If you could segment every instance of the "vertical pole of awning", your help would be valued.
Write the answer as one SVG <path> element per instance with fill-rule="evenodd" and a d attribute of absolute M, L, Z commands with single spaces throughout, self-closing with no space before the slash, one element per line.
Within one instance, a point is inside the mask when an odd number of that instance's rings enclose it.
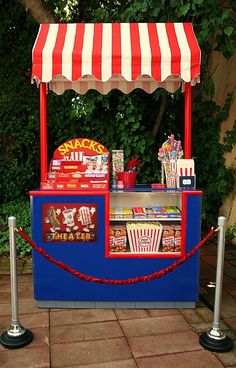
<path fill-rule="evenodd" d="M 192 91 L 191 84 L 186 82 L 185 87 L 185 116 L 184 120 L 185 124 L 184 131 L 184 158 L 186 159 L 190 159 L 191 157 L 191 150 L 192 130 Z"/>
<path fill-rule="evenodd" d="M 40 157 L 41 177 L 41 182 L 46 180 L 47 178 L 47 88 L 46 83 L 41 83 L 40 86 Z"/>

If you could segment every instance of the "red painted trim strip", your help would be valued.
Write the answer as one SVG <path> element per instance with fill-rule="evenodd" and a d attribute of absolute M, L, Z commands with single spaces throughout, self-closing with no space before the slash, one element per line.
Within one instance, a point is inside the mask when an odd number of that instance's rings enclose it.
<path fill-rule="evenodd" d="M 107 191 L 99 191 L 99 192 L 95 190 L 87 191 L 55 191 L 47 190 L 49 191 L 38 190 L 40 191 L 34 190 L 36 191 L 31 191 L 29 192 L 30 196 L 75 196 L 73 195 L 80 196 L 86 195 L 89 196 L 104 196 L 105 194 L 107 195 L 110 193 Z"/>
<path fill-rule="evenodd" d="M 189 83 L 185 83 L 185 107 L 184 126 L 184 158 L 187 159 L 191 159 L 191 150 L 192 130 L 192 93 L 191 84 Z"/>
<path fill-rule="evenodd" d="M 47 88 L 46 83 L 41 83 L 40 86 L 40 163 L 41 177 L 41 181 L 45 181 L 47 178 L 47 169 L 48 155 L 47 151 L 48 147 L 47 140 L 47 95 L 46 90 Z"/>
<path fill-rule="evenodd" d="M 187 212 L 187 193 L 183 192 L 182 197 L 182 211 L 181 228 L 181 256 L 183 257 L 186 253 L 186 230 Z"/>

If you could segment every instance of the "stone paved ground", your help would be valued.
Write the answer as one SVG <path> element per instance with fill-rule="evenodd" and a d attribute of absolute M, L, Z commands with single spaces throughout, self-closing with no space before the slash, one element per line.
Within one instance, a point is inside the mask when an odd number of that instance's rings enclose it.
<path fill-rule="evenodd" d="M 166 368 L 173 366 L 177 368 L 218 368 L 223 367 L 236 368 L 236 346 L 231 352 L 219 354 L 212 353 L 203 349 L 199 343 L 199 334 L 208 330 L 213 320 L 213 314 L 211 308 L 214 298 L 214 288 L 210 288 L 206 285 L 213 285 L 215 278 L 215 269 L 216 251 L 215 247 L 207 247 L 202 251 L 201 262 L 201 298 L 204 302 L 200 301 L 195 309 L 65 309 L 37 309 L 34 304 L 31 268 L 31 263 L 26 261 L 20 263 L 19 268 L 18 286 L 19 294 L 19 319 L 21 324 L 32 331 L 34 336 L 33 342 L 26 347 L 15 350 L 9 350 L 0 345 L 0 368 L 45 368 L 49 367 L 74 368 Z M 235 280 L 236 249 L 226 250 L 225 261 L 222 307 L 222 320 L 221 327 L 224 332 L 236 342 L 236 285 Z M 10 279 L 8 273 L 9 268 L 6 259 L 0 261 L 0 333 L 8 329 L 10 322 Z"/>

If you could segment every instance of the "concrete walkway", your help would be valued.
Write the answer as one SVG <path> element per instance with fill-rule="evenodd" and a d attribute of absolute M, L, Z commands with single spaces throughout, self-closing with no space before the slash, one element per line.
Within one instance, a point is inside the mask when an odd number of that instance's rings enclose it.
<path fill-rule="evenodd" d="M 15 350 L 9 350 L 0 345 L 0 368 L 44 368 L 48 367 L 89 368 L 165 368 L 173 367 L 178 368 L 216 368 L 225 367 L 236 368 L 236 346 L 231 352 L 219 354 L 212 353 L 202 348 L 199 343 L 199 334 L 208 330 L 211 326 L 213 319 L 212 306 L 214 298 L 214 288 L 216 257 L 216 246 L 205 246 L 201 253 L 200 292 L 200 300 L 195 309 L 93 309 L 37 309 L 34 304 L 31 265 L 27 262 L 20 262 L 18 283 L 19 297 L 19 319 L 21 324 L 32 331 L 34 336 L 33 342 L 26 347 Z M 236 337 L 236 247 L 226 248 L 222 305 L 222 330 L 235 341 Z M 10 278 L 8 272 L 8 260 L 2 260 L 0 266 L 0 334 L 9 328 L 10 321 Z"/>

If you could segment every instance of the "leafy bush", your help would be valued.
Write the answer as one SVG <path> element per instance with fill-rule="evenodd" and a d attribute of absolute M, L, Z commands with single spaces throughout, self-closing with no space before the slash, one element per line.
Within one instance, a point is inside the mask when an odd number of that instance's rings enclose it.
<path fill-rule="evenodd" d="M 29 199 L 21 198 L 21 199 L 2 205 L 1 209 L 0 218 L 0 226 L 1 230 L 0 235 L 0 255 L 9 254 L 9 236 L 8 221 L 8 217 L 12 216 L 16 217 L 16 227 L 22 227 L 26 233 L 30 235 L 30 208 Z M 17 248 L 17 252 L 19 256 L 26 256 L 31 254 L 31 246 L 27 243 L 19 236 L 17 236 L 16 239 Z"/>

